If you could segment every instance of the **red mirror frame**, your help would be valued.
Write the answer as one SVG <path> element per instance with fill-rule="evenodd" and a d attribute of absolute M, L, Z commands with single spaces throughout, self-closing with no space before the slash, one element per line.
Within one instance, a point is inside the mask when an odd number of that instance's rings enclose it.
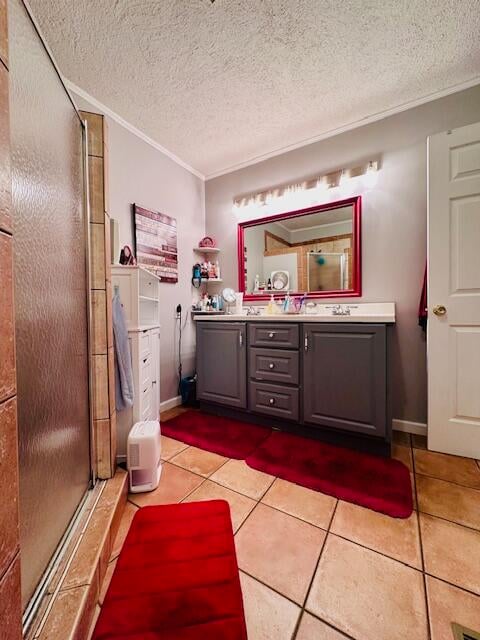
<path fill-rule="evenodd" d="M 272 294 L 277 298 L 284 297 L 285 293 L 277 293 L 270 291 L 259 294 L 246 293 L 245 288 L 244 259 L 244 230 L 249 227 L 280 220 L 325 211 L 329 211 L 351 205 L 353 206 L 353 221 L 352 230 L 354 255 L 353 260 L 354 264 L 353 287 L 347 290 L 336 290 L 312 292 L 307 293 L 307 298 L 358 297 L 362 295 L 361 263 L 361 196 L 356 196 L 339 201 L 331 202 L 299 210 L 295 210 L 243 222 L 238 224 L 238 291 L 244 293 L 243 299 L 250 302 L 268 300 Z M 289 292 L 293 295 L 302 295 L 304 292 Z"/>

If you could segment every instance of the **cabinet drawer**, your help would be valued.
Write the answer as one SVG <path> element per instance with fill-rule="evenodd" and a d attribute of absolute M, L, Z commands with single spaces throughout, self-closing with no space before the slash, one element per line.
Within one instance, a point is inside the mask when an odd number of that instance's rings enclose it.
<path fill-rule="evenodd" d="M 250 348 L 249 353 L 249 371 L 250 377 L 255 379 L 297 385 L 299 380 L 299 352 L 279 349 Z"/>
<path fill-rule="evenodd" d="M 149 384 L 151 384 L 152 378 L 152 359 L 150 355 L 143 358 L 140 362 L 140 384 L 142 389 Z"/>
<path fill-rule="evenodd" d="M 140 335 L 139 342 L 139 353 L 142 360 L 150 356 L 151 352 L 151 337 L 150 333 L 145 332 Z"/>
<path fill-rule="evenodd" d="M 252 323 L 249 326 L 249 345 L 259 347 L 279 347 L 296 349 L 299 345 L 299 328 L 298 324 L 288 324 L 284 323 L 280 324 Z"/>
<path fill-rule="evenodd" d="M 152 385 L 148 384 L 142 388 L 139 401 L 140 407 L 140 414 L 142 420 L 146 420 L 151 419 L 152 399 Z"/>
<path fill-rule="evenodd" d="M 291 388 L 285 386 L 261 383 L 250 381 L 249 406 L 250 410 L 290 420 L 298 420 L 299 412 L 299 392 L 298 388 Z"/>

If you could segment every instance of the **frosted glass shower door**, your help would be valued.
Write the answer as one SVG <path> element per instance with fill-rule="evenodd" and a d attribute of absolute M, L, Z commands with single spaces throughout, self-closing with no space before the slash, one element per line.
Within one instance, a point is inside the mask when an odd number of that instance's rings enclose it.
<path fill-rule="evenodd" d="M 86 272 L 86 250 L 81 122 L 23 5 L 19 0 L 11 0 L 9 4 L 10 76 L 10 107 L 11 125 L 16 335 L 20 480 L 20 530 L 23 605 L 29 601 L 88 487 L 90 476 Z"/>
<path fill-rule="evenodd" d="M 309 292 L 316 291 L 326 291 L 341 290 L 346 288 L 345 277 L 346 272 L 345 267 L 345 253 L 332 253 L 311 251 L 307 253 L 307 289 Z"/>

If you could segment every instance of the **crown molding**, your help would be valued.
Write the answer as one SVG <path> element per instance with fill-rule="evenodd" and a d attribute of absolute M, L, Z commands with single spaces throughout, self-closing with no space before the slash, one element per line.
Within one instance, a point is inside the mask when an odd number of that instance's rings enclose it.
<path fill-rule="evenodd" d="M 94 107 L 142 140 L 166 156 L 180 166 L 205 182 L 205 176 L 200 172 L 182 160 L 173 153 L 158 143 L 119 115 L 108 107 L 66 78 L 62 78 L 64 84 L 68 89 L 90 103 Z"/>
<path fill-rule="evenodd" d="M 476 76 L 470 80 L 427 95 L 423 97 L 365 117 L 292 144 L 279 148 L 237 164 L 231 165 L 213 173 L 205 175 L 182 160 L 172 152 L 161 145 L 82 89 L 66 78 L 62 77 L 62 81 L 68 90 L 80 96 L 113 120 L 184 168 L 203 181 L 208 181 L 259 163 L 269 159 L 312 144 L 378 121 L 464 90 L 480 85 L 480 76 Z"/>
<path fill-rule="evenodd" d="M 349 123 L 284 147 L 279 148 L 267 153 L 252 158 L 248 160 L 225 168 L 211 174 L 207 174 L 205 178 L 206 181 L 225 175 L 262 162 L 269 159 L 303 147 L 378 121 L 458 92 L 471 88 L 480 84 L 480 76 L 476 76 L 470 80 L 427 95 L 421 98 L 407 102 L 397 106 Z"/>

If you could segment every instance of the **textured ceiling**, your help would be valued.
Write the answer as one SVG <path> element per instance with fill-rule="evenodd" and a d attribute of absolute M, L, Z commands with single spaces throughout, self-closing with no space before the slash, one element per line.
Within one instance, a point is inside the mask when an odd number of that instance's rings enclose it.
<path fill-rule="evenodd" d="M 208 176 L 348 124 L 425 97 L 480 76 L 480 0 L 216 0 L 213 4 L 208 0 L 28 0 L 64 76 L 200 172 Z"/>
<path fill-rule="evenodd" d="M 323 211 L 315 214 L 310 214 L 303 216 L 297 216 L 289 219 L 285 219 L 276 223 L 291 231 L 301 230 L 321 225 L 343 222 L 352 220 L 353 209 L 352 206 L 348 206 L 330 211 Z"/>

